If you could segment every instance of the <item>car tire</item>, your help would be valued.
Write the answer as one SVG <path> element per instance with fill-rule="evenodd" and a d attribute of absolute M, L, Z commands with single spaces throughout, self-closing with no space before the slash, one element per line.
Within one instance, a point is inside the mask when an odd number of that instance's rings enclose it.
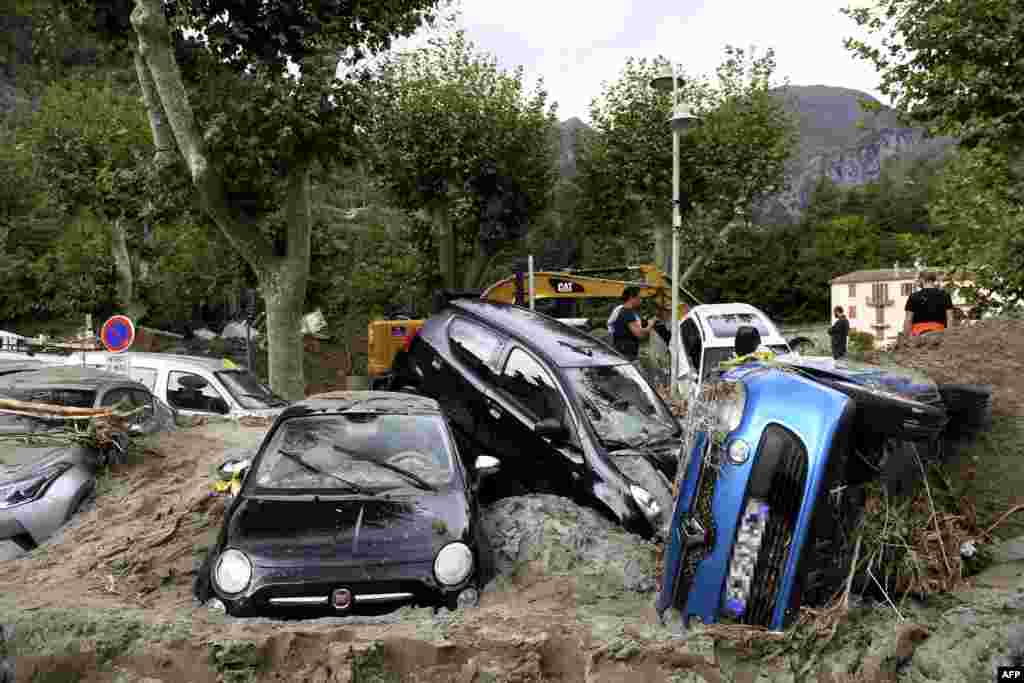
<path fill-rule="evenodd" d="M 663 473 L 642 456 L 615 456 L 614 461 L 619 470 L 629 479 L 647 490 L 658 503 L 661 510 L 661 523 L 655 534 L 661 537 L 667 538 L 674 502 L 671 483 Z"/>

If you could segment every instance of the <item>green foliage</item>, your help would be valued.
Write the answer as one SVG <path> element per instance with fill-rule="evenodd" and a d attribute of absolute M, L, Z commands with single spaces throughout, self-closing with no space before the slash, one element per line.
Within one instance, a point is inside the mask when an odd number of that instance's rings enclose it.
<path fill-rule="evenodd" d="M 383 645 L 379 642 L 373 642 L 365 653 L 355 655 L 352 659 L 351 668 L 351 679 L 353 683 L 397 683 L 400 679 L 398 673 L 387 671 Z"/>
<path fill-rule="evenodd" d="M 1019 163 L 1000 150 L 986 147 L 978 147 L 957 154 L 941 174 L 934 196 L 929 206 L 931 219 L 938 231 L 934 238 L 913 244 L 916 255 L 924 261 L 970 276 L 975 285 L 963 290 L 969 298 L 983 305 L 994 295 L 1012 303 L 1024 297 L 1024 208 L 1021 203 L 1024 175 Z"/>
<path fill-rule="evenodd" d="M 978 143 L 1020 145 L 1024 140 L 1024 119 L 1020 115 L 1020 94 L 1024 89 L 1024 72 L 1022 68 L 1020 46 L 1024 41 L 1024 8 L 1012 0 L 881 0 L 868 7 L 850 8 L 844 11 L 868 34 L 882 34 L 880 47 L 858 39 L 846 39 L 847 49 L 875 66 L 881 77 L 880 92 L 893 98 L 896 107 L 935 132 L 953 135 L 970 144 Z"/>
<path fill-rule="evenodd" d="M 210 649 L 210 661 L 212 666 L 220 675 L 225 683 L 250 683 L 255 680 L 258 673 L 265 668 L 267 663 L 266 654 L 259 649 L 256 644 L 250 641 L 218 641 L 211 644 Z"/>
<path fill-rule="evenodd" d="M 452 222 L 457 237 L 455 264 L 469 257 L 478 257 L 475 268 L 469 267 L 465 280 L 476 280 L 486 262 L 510 243 L 522 236 L 551 203 L 556 178 L 557 120 L 541 83 L 531 92 L 525 91 L 522 68 L 510 73 L 499 68 L 494 56 L 479 52 L 461 31 L 451 37 L 435 41 L 428 47 L 397 55 L 383 64 L 378 82 L 373 134 L 378 142 L 375 158 L 376 172 L 385 180 L 399 206 L 410 211 L 422 211 L 435 219 Z"/>
<path fill-rule="evenodd" d="M 135 93 L 116 88 L 108 79 L 79 77 L 54 83 L 45 92 L 38 111 L 19 137 L 19 143 L 29 149 L 34 162 L 36 179 L 48 192 L 50 201 L 66 215 L 85 208 L 109 219 L 138 215 L 145 198 L 139 191 L 145 171 L 142 166 L 152 147 L 146 115 Z"/>
<path fill-rule="evenodd" d="M 680 161 L 684 207 L 692 203 L 701 219 L 690 221 L 683 233 L 686 253 L 710 253 L 721 245 L 720 230 L 738 218 L 749 224 L 752 210 L 759 199 L 782 188 L 785 161 L 792 155 L 796 142 L 796 123 L 770 92 L 775 63 L 772 50 L 759 57 L 749 57 L 741 50 L 729 47 L 713 81 L 686 78 L 679 97 L 701 117 L 701 125 L 683 136 Z M 590 105 L 594 132 L 584 137 L 579 152 L 579 212 L 584 231 L 591 239 L 640 238 L 640 229 L 669 221 L 671 208 L 672 138 L 665 123 L 671 112 L 671 95 L 652 89 L 650 83 L 666 63 L 662 57 L 655 60 L 630 60 L 619 77 Z"/>
<path fill-rule="evenodd" d="M 30 264 L 30 276 L 36 289 L 33 294 L 34 300 L 45 305 L 45 310 L 51 317 L 95 311 L 99 308 L 113 304 L 116 278 L 111 260 L 110 233 L 108 225 L 85 212 L 69 219 L 61 235 L 48 251 Z"/>

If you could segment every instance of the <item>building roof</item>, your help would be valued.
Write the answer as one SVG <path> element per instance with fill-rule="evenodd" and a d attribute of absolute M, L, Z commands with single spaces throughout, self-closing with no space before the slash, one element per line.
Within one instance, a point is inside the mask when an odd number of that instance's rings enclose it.
<path fill-rule="evenodd" d="M 931 269 L 901 269 L 887 268 L 889 269 L 865 270 L 861 270 L 841 275 L 831 280 L 831 284 L 848 284 L 872 282 L 899 281 L 904 280 L 918 280 L 922 271 Z"/>

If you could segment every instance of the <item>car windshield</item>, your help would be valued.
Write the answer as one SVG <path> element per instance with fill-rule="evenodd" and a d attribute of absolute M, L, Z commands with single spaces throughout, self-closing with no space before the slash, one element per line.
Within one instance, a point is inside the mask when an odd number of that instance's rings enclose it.
<path fill-rule="evenodd" d="M 293 493 L 309 492 L 370 493 L 403 488 L 430 490 L 448 484 L 453 474 L 452 448 L 443 418 L 438 415 L 388 415 L 363 413 L 291 418 L 280 425 L 269 442 L 253 478 L 255 490 Z"/>
<path fill-rule="evenodd" d="M 584 413 L 590 421 L 602 442 L 609 448 L 621 448 L 648 444 L 675 436 L 679 430 L 678 424 L 651 387 L 644 379 L 636 367 L 630 363 L 611 366 L 597 366 L 566 369 L 569 379 L 573 386 Z"/>
<path fill-rule="evenodd" d="M 287 401 L 273 393 L 270 388 L 260 382 L 258 378 L 250 372 L 242 370 L 232 370 L 216 372 L 217 377 L 221 380 L 241 407 L 248 409 L 258 409 L 277 406 L 286 405 Z"/>
<path fill-rule="evenodd" d="M 752 326 L 756 328 L 762 338 L 775 335 L 774 329 L 762 316 L 751 313 L 736 313 L 734 314 L 719 314 L 707 316 L 705 320 L 710 328 L 713 336 L 719 338 L 735 338 L 740 326 Z"/>

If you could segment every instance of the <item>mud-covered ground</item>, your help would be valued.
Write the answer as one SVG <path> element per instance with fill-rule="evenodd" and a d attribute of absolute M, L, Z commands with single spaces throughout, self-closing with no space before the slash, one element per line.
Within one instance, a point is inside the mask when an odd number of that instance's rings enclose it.
<path fill-rule="evenodd" d="M 210 495 L 212 472 L 228 450 L 257 444 L 266 427 L 216 423 L 154 437 L 136 463 L 120 466 L 101 480 L 99 498 L 54 540 L 24 558 L 0 564 L 0 623 L 15 626 L 6 651 L 16 659 L 18 681 L 240 682 L 245 681 L 590 681 L 715 682 L 814 681 L 990 681 L 997 658 L 1015 656 L 1024 638 L 1012 629 L 1024 621 L 1024 543 L 1001 543 L 995 554 L 999 562 L 952 594 L 920 602 L 897 598 L 893 603 L 857 598 L 831 639 L 804 627 L 785 635 L 754 634 L 749 643 L 698 628 L 685 633 L 675 624 L 659 625 L 653 609 L 658 550 L 558 501 L 533 496 L 516 508 L 517 522 L 491 524 L 493 533 L 508 538 L 503 575 L 484 592 L 481 607 L 454 614 L 408 609 L 386 616 L 293 621 L 237 620 L 193 603 L 190 590 L 194 570 L 218 531 L 224 500 Z M 972 338 L 994 346 L 992 352 L 970 346 L 967 331 L 949 333 L 958 357 L 942 359 L 934 348 L 897 358 L 949 381 L 941 372 L 953 363 L 974 374 L 962 380 L 996 385 L 994 430 L 962 454 L 952 467 L 968 481 L 986 527 L 1019 502 L 1024 490 L 1024 432 L 1019 390 L 1024 374 L 1009 365 L 1024 356 L 1009 348 L 1024 339 L 1019 328 L 1001 330 L 975 330 Z M 1020 513 L 1009 516 L 992 534 L 998 541 L 1023 535 Z M 968 365 L 1001 362 L 999 372 Z M 581 537 L 597 534 L 601 543 L 583 543 Z"/>

